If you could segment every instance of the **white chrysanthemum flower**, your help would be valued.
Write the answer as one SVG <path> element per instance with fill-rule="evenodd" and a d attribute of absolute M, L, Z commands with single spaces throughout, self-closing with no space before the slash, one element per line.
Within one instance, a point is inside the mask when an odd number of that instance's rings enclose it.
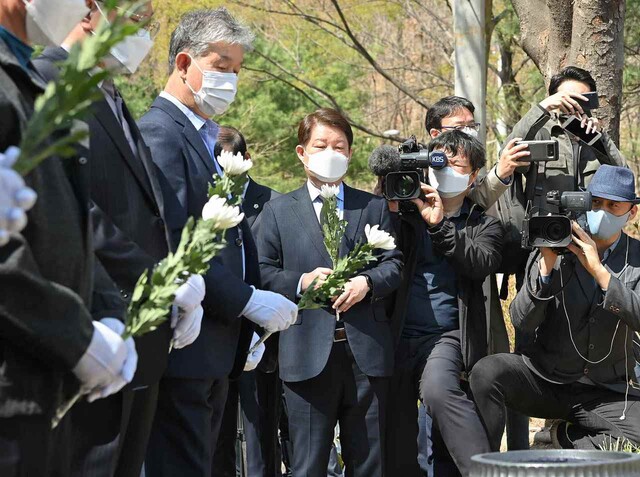
<path fill-rule="evenodd" d="M 330 199 L 337 196 L 339 193 L 339 187 L 340 186 L 323 184 L 321 188 L 320 195 L 325 199 Z"/>
<path fill-rule="evenodd" d="M 393 237 L 388 233 L 383 230 L 379 230 L 379 225 L 374 225 L 372 228 L 368 223 L 365 227 L 365 234 L 367 238 L 368 243 L 377 249 L 392 250 L 396 248 L 395 241 Z"/>
<path fill-rule="evenodd" d="M 231 206 L 227 204 L 227 200 L 214 194 L 204 206 L 202 212 L 202 219 L 214 221 L 215 228 L 225 230 L 236 226 L 243 220 L 244 215 L 237 206 Z"/>
<path fill-rule="evenodd" d="M 223 150 L 217 158 L 218 162 L 223 169 L 225 174 L 232 176 L 242 175 L 252 168 L 253 164 L 250 159 L 246 160 L 243 157 L 240 153 L 234 154 L 228 151 Z"/>

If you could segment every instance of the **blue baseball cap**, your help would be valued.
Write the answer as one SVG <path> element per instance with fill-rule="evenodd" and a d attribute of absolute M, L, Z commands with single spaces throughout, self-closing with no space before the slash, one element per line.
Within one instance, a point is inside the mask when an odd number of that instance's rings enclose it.
<path fill-rule="evenodd" d="M 640 203 L 640 197 L 636 197 L 635 186 L 635 180 L 633 172 L 629 169 L 624 167 L 607 165 L 602 164 L 596 171 L 587 188 L 587 191 L 591 192 L 592 196 L 622 202 L 630 202 L 636 204 Z"/>

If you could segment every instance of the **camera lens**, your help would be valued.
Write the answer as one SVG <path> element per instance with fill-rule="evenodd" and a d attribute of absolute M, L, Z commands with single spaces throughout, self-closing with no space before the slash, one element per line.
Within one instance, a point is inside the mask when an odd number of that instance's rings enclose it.
<path fill-rule="evenodd" d="M 396 180 L 394 184 L 393 191 L 394 193 L 399 199 L 412 197 L 415 194 L 417 185 L 413 176 L 408 174 L 401 174 Z"/>
<path fill-rule="evenodd" d="M 551 220 L 546 223 L 543 230 L 541 235 L 546 238 L 550 242 L 560 242 L 570 235 L 570 229 L 567 227 L 568 221 L 559 219 L 561 220 Z"/>

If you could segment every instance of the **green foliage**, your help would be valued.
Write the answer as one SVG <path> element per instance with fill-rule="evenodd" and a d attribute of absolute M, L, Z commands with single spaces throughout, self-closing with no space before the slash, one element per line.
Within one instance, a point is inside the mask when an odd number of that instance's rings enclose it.
<path fill-rule="evenodd" d="M 359 244 L 345 257 L 340 258 L 334 267 L 333 271 L 319 287 L 315 286 L 316 280 L 313 281 L 301 298 L 298 304 L 298 310 L 309 309 L 316 309 L 324 307 L 329 302 L 331 298 L 340 294 L 344 289 L 344 285 L 368 264 L 375 261 L 376 257 L 373 253 L 374 249 L 369 243 Z"/>
<path fill-rule="evenodd" d="M 600 449 L 606 451 L 620 452 L 633 453 L 640 453 L 640 447 L 636 446 L 629 440 L 623 437 L 615 439 L 609 435 L 609 438 L 605 440 L 604 444 L 600 446 Z"/>
<path fill-rule="evenodd" d="M 323 200 L 320 216 L 320 221 L 322 225 L 324 245 L 332 261 L 333 266 L 337 266 L 340 246 L 347 226 L 347 222 L 339 218 L 337 206 L 337 196 L 332 196 Z"/>
<path fill-rule="evenodd" d="M 243 197 L 244 187 L 248 179 L 248 174 L 245 173 L 239 176 L 231 176 L 226 174 L 221 178 L 217 173 L 213 177 L 215 186 L 209 184 L 208 191 L 208 196 L 212 197 L 216 195 L 224 198 L 229 197 L 228 204 L 232 206 L 237 206 L 241 205 Z"/>
<path fill-rule="evenodd" d="M 45 91 L 35 102 L 34 113 L 30 119 L 23 134 L 20 146 L 21 154 L 15 166 L 16 171 L 23 175 L 27 174 L 43 160 L 52 156 L 69 157 L 76 152 L 74 145 L 88 136 L 88 129 L 73 125 L 86 116 L 93 102 L 101 98 L 101 94 L 97 87 L 99 83 L 110 77 L 110 73 L 105 70 L 95 71 L 96 67 L 115 45 L 144 26 L 144 23 L 130 24 L 121 12 L 111 23 L 102 20 L 95 34 L 72 47 L 68 59 L 61 63 L 59 79 L 48 84 Z M 113 10 L 118 1 L 110 0 L 105 2 L 106 10 Z M 71 134 L 59 134 L 52 139 L 54 133 L 71 129 Z M 133 4 L 128 10 L 136 10 L 141 4 Z"/>
<path fill-rule="evenodd" d="M 132 296 L 127 315 L 126 326 L 123 339 L 133 336 L 141 336 L 156 329 L 160 325 L 167 320 L 177 289 L 193 274 L 201 275 L 207 272 L 210 262 L 226 245 L 223 237 L 222 230 L 213 227 L 213 222 L 208 220 L 200 220 L 196 221 L 191 217 L 187 222 L 182 232 L 180 244 L 175 252 L 170 254 L 156 266 L 150 274 L 146 270 L 139 278 Z"/>

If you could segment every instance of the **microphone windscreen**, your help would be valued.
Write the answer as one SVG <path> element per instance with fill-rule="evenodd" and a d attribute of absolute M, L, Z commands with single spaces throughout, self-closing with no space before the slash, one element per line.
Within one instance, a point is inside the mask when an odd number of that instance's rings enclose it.
<path fill-rule="evenodd" d="M 390 145 L 382 145 L 373 150 L 368 160 L 369 169 L 377 176 L 384 176 L 390 172 L 398 171 L 401 165 L 400 154 L 397 148 Z"/>

